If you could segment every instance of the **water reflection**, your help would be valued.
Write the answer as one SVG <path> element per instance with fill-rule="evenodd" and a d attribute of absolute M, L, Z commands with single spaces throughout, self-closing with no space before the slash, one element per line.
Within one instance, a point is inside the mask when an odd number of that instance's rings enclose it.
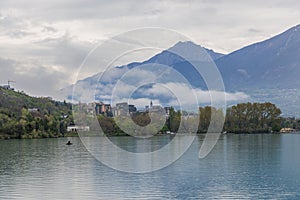
<path fill-rule="evenodd" d="M 150 138 L 144 138 L 124 137 L 111 137 L 109 138 L 112 143 L 117 146 L 127 151 L 135 153 L 141 153 L 152 152 L 158 150 L 168 144 L 168 143 L 175 137 L 171 135 L 168 135 L 164 136 L 157 136 Z M 98 138 L 101 139 L 101 138 L 102 137 Z"/>
<path fill-rule="evenodd" d="M 0 199 L 14 199 L 18 198 L 27 199 L 150 199 L 185 199 L 192 198 L 205 199 L 209 198 L 230 199 L 250 199 L 266 198 L 279 199 L 298 199 L 300 192 L 299 184 L 300 176 L 300 135 L 273 135 L 222 135 L 213 151 L 204 159 L 198 160 L 198 152 L 204 136 L 199 136 L 185 154 L 170 166 L 155 172 L 140 174 L 123 173 L 106 167 L 93 158 L 86 150 L 78 138 L 72 138 L 73 145 L 65 146 L 66 139 L 19 140 L 0 141 Z M 120 145 L 132 145 L 132 151 L 138 151 L 140 146 L 143 150 L 153 149 L 147 145 L 157 144 L 156 137 L 153 142 L 144 141 L 137 144 L 129 139 L 113 138 Z M 168 140 L 166 137 L 161 140 Z"/>

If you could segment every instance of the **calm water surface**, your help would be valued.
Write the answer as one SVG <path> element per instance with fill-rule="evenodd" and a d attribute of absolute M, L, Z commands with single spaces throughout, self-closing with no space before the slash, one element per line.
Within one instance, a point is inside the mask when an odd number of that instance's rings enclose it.
<path fill-rule="evenodd" d="M 116 171 L 101 164 L 88 153 L 78 138 L 72 138 L 73 146 L 65 146 L 66 139 L 12 140 L 0 141 L 0 199 L 139 199 L 207 199 L 211 198 L 232 199 L 300 199 L 300 134 L 272 135 L 225 135 L 221 137 L 213 151 L 203 160 L 198 160 L 198 152 L 204 136 L 198 136 L 188 151 L 177 161 L 168 167 L 155 172 L 143 174 L 132 174 Z M 117 137 L 112 140 L 126 149 L 134 149 L 139 148 L 138 144 L 127 138 Z M 170 136 L 154 137 L 151 142 L 143 142 L 143 149 L 153 149 L 157 147 L 149 147 L 161 140 L 168 140 Z"/>

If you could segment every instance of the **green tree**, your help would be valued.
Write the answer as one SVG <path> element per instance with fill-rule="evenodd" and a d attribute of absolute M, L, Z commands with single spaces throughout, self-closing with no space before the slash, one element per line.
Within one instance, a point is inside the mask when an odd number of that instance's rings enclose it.
<path fill-rule="evenodd" d="M 279 108 L 275 105 L 269 102 L 264 103 L 244 103 L 238 104 L 227 109 L 226 117 L 225 126 L 226 131 L 230 132 L 239 133 L 266 132 L 277 131 L 280 129 L 281 118 L 280 117 L 281 112 Z"/>
<path fill-rule="evenodd" d="M 176 110 L 172 107 L 171 106 L 169 113 L 170 111 L 170 113 L 168 121 L 168 127 L 171 132 L 177 132 L 179 128 L 181 121 L 181 115 L 180 111 L 174 111 Z"/>

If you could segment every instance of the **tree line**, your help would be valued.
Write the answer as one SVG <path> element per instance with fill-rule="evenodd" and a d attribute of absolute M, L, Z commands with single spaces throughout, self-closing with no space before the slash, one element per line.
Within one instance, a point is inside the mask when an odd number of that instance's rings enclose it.
<path fill-rule="evenodd" d="M 42 98 L 31 97 L 21 92 L 10 91 L 0 88 L 0 138 L 29 138 L 56 137 L 65 136 L 67 133 L 67 126 L 74 123 L 72 111 L 72 104 L 64 102 L 55 101 L 50 98 L 40 97 Z M 262 133 L 279 132 L 281 128 L 286 127 L 300 129 L 300 119 L 290 118 L 282 118 L 280 109 L 274 104 L 267 102 L 265 103 L 241 103 L 227 108 L 226 115 L 223 109 L 218 109 L 210 106 L 200 107 L 198 113 L 190 115 L 185 111 L 177 111 L 171 106 L 168 117 L 166 117 L 166 121 L 158 133 L 162 133 L 184 131 L 189 132 L 191 126 L 196 125 L 197 133 L 206 133 L 210 125 L 215 126 L 219 124 L 211 121 L 211 116 L 214 115 L 218 121 L 225 119 L 223 130 L 229 133 Z M 110 116 L 98 115 L 97 119 L 103 131 L 109 136 L 126 135 L 116 123 L 114 118 Z M 146 127 L 151 121 L 149 113 L 145 112 L 131 113 L 131 118 L 138 126 Z M 122 125 L 126 127 L 130 126 L 130 122 L 127 119 L 122 121 Z M 149 127 L 149 131 L 156 129 L 155 125 Z M 185 128 L 179 130 L 180 126 Z M 90 129 L 93 130 L 93 124 Z M 32 110 L 34 108 L 39 110 Z"/>
<path fill-rule="evenodd" d="M 160 133 L 173 132 L 177 132 L 182 121 L 182 125 L 187 124 L 184 130 L 188 133 L 189 124 L 193 124 L 198 122 L 198 128 L 197 133 L 207 133 L 209 126 L 219 126 L 220 122 L 225 119 L 223 130 L 224 132 L 233 133 L 263 133 L 280 132 L 281 127 L 285 127 L 284 122 L 285 118 L 280 117 L 281 111 L 276 105 L 269 102 L 264 103 L 241 103 L 228 108 L 225 113 L 222 109 L 219 109 L 209 106 L 199 108 L 199 115 L 196 117 L 184 117 L 183 113 L 188 113 L 177 111 L 171 107 L 169 115 L 164 126 L 160 131 Z M 123 135 L 125 134 L 116 124 L 113 118 L 100 115 L 98 118 L 99 123 L 103 131 L 108 135 Z M 137 124 L 141 126 L 145 126 L 150 123 L 150 119 L 147 113 L 137 113 L 132 116 L 132 120 Z M 212 122 L 211 118 L 213 114 L 216 121 Z M 222 126 L 218 128 L 222 130 Z M 300 125 L 300 119 L 299 121 L 299 127 Z M 124 123 L 126 123 L 125 119 Z"/>
<path fill-rule="evenodd" d="M 233 106 L 227 110 L 226 114 L 226 118 L 224 128 L 227 132 L 238 133 L 260 133 L 279 132 L 281 128 L 282 117 L 280 117 L 281 111 L 276 105 L 269 102 L 264 103 L 243 103 Z"/>
<path fill-rule="evenodd" d="M 132 121 L 139 126 L 144 127 L 148 126 L 147 127 L 149 132 L 153 133 L 153 130 L 157 130 L 154 123 L 151 125 L 149 125 L 151 121 L 149 114 L 151 113 L 147 112 L 135 112 L 137 113 L 132 113 L 130 117 L 131 119 L 126 118 L 118 120 L 122 123 L 122 127 L 129 127 L 132 122 Z M 127 135 L 117 124 L 114 118 L 105 116 L 103 115 L 98 115 L 97 118 L 101 128 L 104 133 L 108 136 L 116 136 Z M 178 129 L 180 125 L 181 119 L 181 113 L 180 111 L 176 111 L 172 106 L 169 111 L 169 117 L 167 118 L 165 123 L 161 130 L 157 132 L 160 133 L 165 133 L 169 131 L 172 132 L 177 132 Z M 152 119 L 156 117 L 158 118 L 162 116 L 155 116 L 155 113 L 152 113 Z M 147 134 L 147 129 L 145 129 L 145 133 L 138 133 L 142 136 L 146 134 Z"/>

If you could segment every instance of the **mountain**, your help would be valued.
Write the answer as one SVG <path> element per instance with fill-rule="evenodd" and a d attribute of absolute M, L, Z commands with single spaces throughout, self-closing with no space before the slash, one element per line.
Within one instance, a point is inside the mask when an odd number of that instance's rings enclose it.
<path fill-rule="evenodd" d="M 150 63 L 158 63 L 168 65 L 173 65 L 180 62 L 184 62 L 186 60 L 175 54 L 175 52 L 179 52 L 182 55 L 188 55 L 189 59 L 193 60 L 197 60 L 199 56 L 199 49 L 201 52 L 202 48 L 203 48 L 210 57 L 212 60 L 216 60 L 224 56 L 224 54 L 214 52 L 214 51 L 201 46 L 189 41 L 182 42 L 180 41 L 172 47 L 154 56 L 145 62 Z"/>
<path fill-rule="evenodd" d="M 141 63 L 134 62 L 123 66 L 114 68 L 105 73 L 104 79 L 102 79 L 99 86 L 98 79 L 101 74 L 97 74 L 80 81 L 76 85 L 76 92 L 73 97 L 79 98 L 87 95 L 87 88 L 98 91 L 93 93 L 98 100 L 109 100 L 110 96 L 106 95 L 113 90 L 113 86 L 121 79 L 123 74 L 127 73 L 132 70 L 137 70 L 138 66 L 145 65 L 151 65 L 145 70 L 144 77 L 138 75 L 130 77 L 126 80 L 128 84 L 123 84 L 124 91 L 132 86 L 137 85 L 139 79 L 144 78 L 151 74 L 162 78 L 164 84 L 176 85 L 174 91 L 180 91 L 191 90 L 187 88 L 180 90 L 181 85 L 186 78 L 191 86 L 198 89 L 199 94 L 207 89 L 205 82 L 198 74 L 189 61 L 179 55 L 188 55 L 189 59 L 198 59 L 199 56 L 205 60 L 208 55 L 214 60 L 223 78 L 225 88 L 228 93 L 227 98 L 233 100 L 231 103 L 242 101 L 269 101 L 279 106 L 285 115 L 300 116 L 300 106 L 297 105 L 300 100 L 300 24 L 276 36 L 261 42 L 250 45 L 226 55 L 221 54 L 204 48 L 207 54 L 204 56 L 202 47 L 191 42 L 179 42 L 172 47 L 164 51 Z M 156 87 L 150 85 L 139 90 L 134 93 L 136 98 L 144 96 L 161 99 L 167 103 L 169 98 L 160 91 L 160 95 L 154 92 Z M 160 69 L 159 64 L 166 65 L 176 70 L 183 77 L 182 79 L 174 73 L 165 72 Z M 71 87 L 62 90 L 61 92 L 64 96 L 71 95 Z M 245 98 L 248 94 L 249 98 Z M 180 54 L 173 53 L 180 52 Z"/>
<path fill-rule="evenodd" d="M 123 66 L 114 67 L 108 70 L 103 73 L 99 73 L 78 81 L 75 85 L 75 91 L 72 95 L 73 85 L 63 89 L 59 93 L 60 99 L 76 100 L 84 101 L 88 101 L 94 97 L 98 100 L 106 101 L 110 101 L 110 96 L 108 96 L 114 88 L 114 86 L 122 77 L 127 73 L 134 68 L 137 74 L 131 79 L 126 79 L 126 83 L 123 83 L 123 86 L 129 88 L 137 84 L 137 81 L 141 81 L 147 79 L 147 76 L 155 76 L 160 78 L 156 82 L 160 81 L 165 84 L 168 83 L 184 83 L 186 78 L 192 87 L 206 89 L 206 85 L 204 81 L 191 64 L 190 61 L 202 59 L 203 60 L 213 62 L 213 59 L 221 58 L 225 54 L 218 53 L 195 44 L 189 41 L 184 42 L 179 42 L 172 47 L 157 54 L 144 62 L 133 62 Z M 134 97 L 137 98 L 141 96 L 145 96 L 145 91 L 144 90 L 153 88 L 153 83 L 152 85 L 143 87 L 134 94 Z M 170 97 L 162 94 L 158 97 L 163 103 L 168 103 Z M 165 70 L 164 66 L 168 66 L 176 70 L 177 72 L 170 70 Z M 99 83 L 99 77 L 101 77 L 101 83 Z M 138 67 L 141 71 L 136 71 Z M 146 95 L 148 98 L 152 95 Z"/>
<path fill-rule="evenodd" d="M 231 90 L 247 88 L 248 89 L 260 88 L 262 86 L 265 88 L 291 88 L 300 86 L 299 76 L 300 70 L 300 24 L 276 36 L 264 41 L 248 46 L 222 57 L 216 60 L 216 63 L 225 81 L 227 88 Z"/>
<path fill-rule="evenodd" d="M 297 25 L 278 35 L 269 39 L 243 48 L 220 58 L 215 61 L 222 75 L 225 85 L 227 91 L 240 91 L 245 92 L 252 97 L 252 101 L 270 101 L 278 105 L 279 105 L 285 115 L 300 116 L 300 108 L 297 103 L 300 102 L 300 41 L 300 25 Z"/>

